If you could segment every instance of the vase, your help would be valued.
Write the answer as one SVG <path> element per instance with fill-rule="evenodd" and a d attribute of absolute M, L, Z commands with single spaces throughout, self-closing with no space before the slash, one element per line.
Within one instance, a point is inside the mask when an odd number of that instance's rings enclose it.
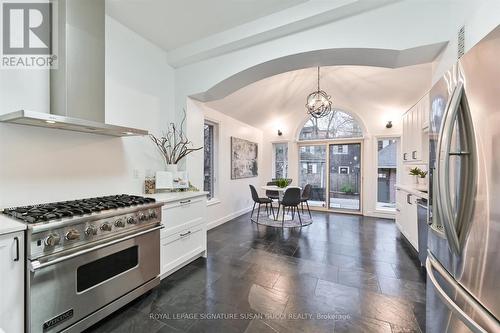
<path fill-rule="evenodd" d="M 427 189 L 427 179 L 425 178 L 417 177 L 417 189 L 421 191 L 426 191 Z"/>
<path fill-rule="evenodd" d="M 167 164 L 166 167 L 166 171 L 173 172 L 177 172 L 178 170 L 178 164 Z"/>

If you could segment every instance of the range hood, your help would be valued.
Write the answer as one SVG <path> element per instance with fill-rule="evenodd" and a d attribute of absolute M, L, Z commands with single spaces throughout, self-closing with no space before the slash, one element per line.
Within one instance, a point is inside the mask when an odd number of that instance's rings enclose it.
<path fill-rule="evenodd" d="M 0 122 L 43 127 L 105 135 L 120 136 L 147 135 L 149 131 L 138 129 L 105 124 L 105 1 L 99 0 L 59 0 L 57 8 L 58 12 L 58 69 L 50 69 L 50 113 L 20 110 L 0 116 Z"/>

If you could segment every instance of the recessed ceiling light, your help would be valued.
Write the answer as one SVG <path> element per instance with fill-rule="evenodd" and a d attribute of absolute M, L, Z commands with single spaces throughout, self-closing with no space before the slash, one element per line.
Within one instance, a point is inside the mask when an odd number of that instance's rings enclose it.
<path fill-rule="evenodd" d="M 132 135 L 135 133 L 131 132 L 122 132 L 122 134 L 127 135 Z"/>
<path fill-rule="evenodd" d="M 44 121 L 49 124 L 55 124 L 56 122 L 57 121 L 49 120 Z"/>

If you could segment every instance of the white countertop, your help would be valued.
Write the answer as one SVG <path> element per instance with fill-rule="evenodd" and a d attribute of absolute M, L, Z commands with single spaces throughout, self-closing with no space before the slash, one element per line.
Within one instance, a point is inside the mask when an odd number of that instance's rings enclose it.
<path fill-rule="evenodd" d="M 16 232 L 24 230 L 28 227 L 24 223 L 14 220 L 16 219 L 12 218 L 0 213 L 0 235 Z"/>
<path fill-rule="evenodd" d="M 209 192 L 201 191 L 196 192 L 194 191 L 188 191 L 186 192 L 168 192 L 152 194 L 143 194 L 143 196 L 153 198 L 157 201 L 160 202 L 166 203 L 171 202 L 193 198 L 202 196 L 206 196 Z"/>
<path fill-rule="evenodd" d="M 428 194 L 427 192 L 423 192 L 419 190 L 417 190 L 414 186 L 410 185 L 400 184 L 396 184 L 395 186 L 396 188 L 404 191 L 416 196 L 417 197 L 422 198 L 428 200 Z"/>

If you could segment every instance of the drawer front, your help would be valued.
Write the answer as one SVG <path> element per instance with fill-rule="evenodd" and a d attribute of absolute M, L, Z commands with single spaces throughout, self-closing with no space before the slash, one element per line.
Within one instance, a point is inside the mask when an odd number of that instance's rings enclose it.
<path fill-rule="evenodd" d="M 168 203 L 162 207 L 162 222 L 168 230 L 194 221 L 199 219 L 203 219 L 205 214 L 206 206 L 205 200 L 202 198 L 197 198 L 193 199 L 189 199 Z"/>
<path fill-rule="evenodd" d="M 161 259 L 161 275 L 165 274 L 180 265 L 192 258 L 195 255 L 206 250 L 206 225 L 201 224 L 183 230 L 174 234 L 161 238 L 161 251 L 160 255 Z"/>

